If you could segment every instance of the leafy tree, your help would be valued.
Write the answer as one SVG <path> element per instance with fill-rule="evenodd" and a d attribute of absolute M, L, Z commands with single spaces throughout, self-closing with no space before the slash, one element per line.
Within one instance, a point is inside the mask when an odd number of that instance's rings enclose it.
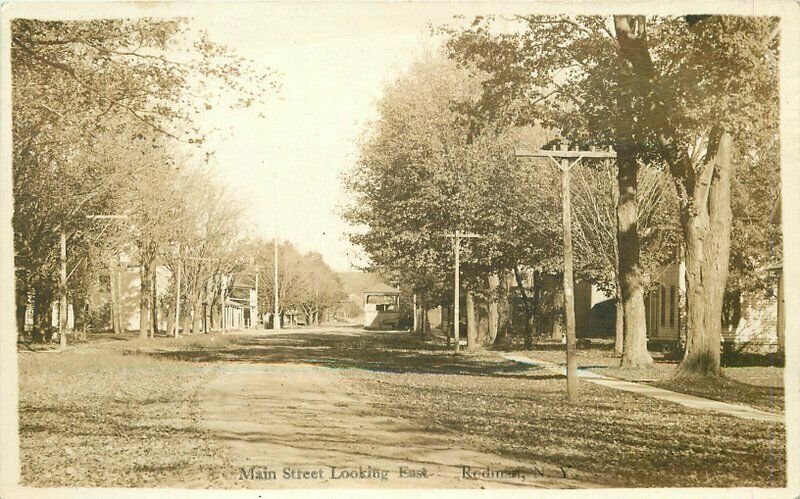
<path fill-rule="evenodd" d="M 441 287 L 429 285 L 432 280 L 445 286 L 452 280 L 453 255 L 451 234 L 456 230 L 480 233 L 482 238 L 463 242 L 461 261 L 468 319 L 473 317 L 474 298 L 495 300 L 495 294 L 486 292 L 490 275 L 519 266 L 546 265 L 557 256 L 559 233 L 552 211 L 557 204 L 557 190 L 553 189 L 555 174 L 551 168 L 529 163 L 518 164 L 512 155 L 514 146 L 522 139 L 541 143 L 546 135 L 541 129 L 478 131 L 470 119 L 465 119 L 462 109 L 480 96 L 480 79 L 440 59 L 429 57 L 417 62 L 408 73 L 387 88 L 379 105 L 380 118 L 374 125 L 373 132 L 362 145 L 359 165 L 345 181 L 357 198 L 346 217 L 350 222 L 368 230 L 353 235 L 352 240 L 363 247 L 376 267 L 387 272 L 398 272 L 418 291 L 422 302 L 427 304 L 441 298 Z M 477 329 L 468 329 L 468 349 L 477 347 Z M 492 311 L 492 318 L 489 337 L 496 337 L 497 315 Z"/>
<path fill-rule="evenodd" d="M 659 155 L 668 165 L 677 187 L 686 258 L 687 314 L 687 351 L 678 371 L 679 376 L 720 375 L 720 332 L 723 301 L 728 275 L 732 226 L 731 185 L 736 163 L 742 161 L 737 152 L 758 146 L 752 139 L 767 130 L 775 130 L 778 122 L 777 48 L 778 20 L 773 18 L 718 16 L 689 17 L 682 19 L 656 19 L 650 26 L 653 35 L 648 35 L 648 24 L 642 16 L 616 16 L 614 21 L 622 58 L 627 62 L 637 92 L 649 118 L 640 125 Z M 735 139 L 749 146 L 736 148 Z"/>
<path fill-rule="evenodd" d="M 730 250 L 730 197 L 732 138 L 747 141 L 749 132 L 777 127 L 777 23 L 776 19 L 717 16 L 689 16 L 685 18 L 654 18 L 647 22 L 644 16 L 616 16 L 612 19 L 595 16 L 532 16 L 516 18 L 523 30 L 492 30 L 493 20 L 478 18 L 470 27 L 450 31 L 450 55 L 491 75 L 484 82 L 485 97 L 473 112 L 500 114 L 507 122 L 526 123 L 532 120 L 557 128 L 571 140 L 600 147 L 614 146 L 617 151 L 619 201 L 617 211 L 620 286 L 625 310 L 626 341 L 623 366 L 647 365 L 650 360 L 645 348 L 642 268 L 639 258 L 639 237 L 636 199 L 639 163 L 656 166 L 666 164 L 677 188 L 687 268 L 687 350 L 680 374 L 719 374 L 720 318 Z"/>
<path fill-rule="evenodd" d="M 587 167 L 579 165 L 573 168 L 573 180 L 574 217 L 573 234 L 576 250 L 577 272 L 593 281 L 605 292 L 616 299 L 616 320 L 615 353 L 623 354 L 623 312 L 621 302 L 618 269 L 617 232 L 615 210 L 617 199 L 615 168 L 609 165 Z M 639 171 L 637 195 L 637 223 L 642 250 L 641 258 L 644 282 L 648 283 L 652 274 L 660 266 L 671 261 L 678 253 L 680 234 L 674 188 L 666 173 L 650 168 L 646 168 Z"/>
<path fill-rule="evenodd" d="M 47 319 L 46 311 L 56 288 L 55 271 L 58 260 L 58 232 L 63 229 L 68 233 L 68 260 L 78 262 L 92 253 L 83 242 L 98 224 L 87 221 L 84 215 L 109 212 L 113 190 L 128 187 L 142 163 L 126 159 L 143 141 L 157 146 L 165 142 L 158 137 L 168 137 L 187 144 L 201 144 L 203 137 L 192 121 L 202 106 L 208 107 L 217 102 L 211 96 L 223 89 L 237 97 L 237 105 L 247 106 L 275 87 L 271 72 L 258 73 L 248 62 L 209 40 L 205 34 L 192 31 L 184 19 L 141 19 L 124 20 L 50 21 L 19 19 L 12 20 L 12 70 L 13 166 L 15 205 L 14 218 L 18 303 L 26 304 L 29 291 L 34 290 L 37 330 Z M 18 316 L 24 317 L 24 309 L 18 306 Z"/>
<path fill-rule="evenodd" d="M 625 325 L 625 349 L 622 360 L 623 365 L 633 367 L 649 365 L 652 361 L 647 351 L 643 276 L 639 253 L 636 193 L 640 154 L 630 128 L 624 126 L 632 115 L 630 97 L 625 82 L 621 81 L 615 40 L 608 20 L 597 16 L 519 16 L 510 21 L 514 29 L 493 30 L 497 21 L 491 17 L 478 17 L 469 26 L 443 29 L 449 35 L 448 54 L 462 65 L 475 68 L 489 75 L 483 82 L 483 97 L 469 112 L 501 126 L 536 124 L 557 131 L 569 142 L 606 149 L 613 145 L 618 153 L 618 201 L 616 209 L 618 266 Z"/>
<path fill-rule="evenodd" d="M 313 251 L 303 256 L 291 242 L 286 241 L 278 245 L 278 294 L 279 316 L 283 317 L 286 312 L 302 312 L 306 318 L 307 324 L 319 323 L 321 314 L 327 310 L 334 309 L 346 298 L 346 293 L 337 275 L 323 260 L 320 254 Z M 259 305 L 259 313 L 274 313 L 275 279 L 274 281 L 275 251 L 274 241 L 255 240 L 249 243 L 248 250 L 254 257 L 254 264 L 263 272 L 264 278 L 260 280 L 258 301 Z"/>

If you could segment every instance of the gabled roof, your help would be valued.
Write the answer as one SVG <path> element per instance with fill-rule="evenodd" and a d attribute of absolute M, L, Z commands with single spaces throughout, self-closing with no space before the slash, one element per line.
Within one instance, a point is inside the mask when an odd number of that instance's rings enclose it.
<path fill-rule="evenodd" d="M 237 288 L 255 288 L 255 277 L 248 274 L 236 274 L 233 283 L 232 287 Z"/>

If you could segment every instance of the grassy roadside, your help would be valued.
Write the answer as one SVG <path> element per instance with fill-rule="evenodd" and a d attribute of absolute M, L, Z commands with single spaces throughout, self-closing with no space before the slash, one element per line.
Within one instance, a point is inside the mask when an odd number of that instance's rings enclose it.
<path fill-rule="evenodd" d="M 19 355 L 20 398 L 20 459 L 22 466 L 22 484 L 32 486 L 79 486 L 134 487 L 161 486 L 202 487 L 221 483 L 224 471 L 228 471 L 225 453 L 198 428 L 197 394 L 203 383 L 213 375 L 214 366 L 164 361 L 105 350 Z"/>
<path fill-rule="evenodd" d="M 197 393 L 216 370 L 210 362 L 299 363 L 337 369 L 350 382 L 353 392 L 374 404 L 383 414 L 411 419 L 433 432 L 445 430 L 457 432 L 467 446 L 515 458 L 563 466 L 571 475 L 591 482 L 619 487 L 690 486 L 744 486 L 777 487 L 785 485 L 785 425 L 749 421 L 688 408 L 584 383 L 580 403 L 574 406 L 564 399 L 564 377 L 501 360 L 493 353 L 454 355 L 444 346 L 402 334 L 352 334 L 330 333 L 260 337 L 204 336 L 146 341 L 135 340 L 62 353 L 20 355 L 20 435 L 24 485 L 231 487 L 224 477 L 230 466 L 224 450 L 198 428 Z"/>
<path fill-rule="evenodd" d="M 502 360 L 494 352 L 454 355 L 439 342 L 426 342 L 410 335 L 373 333 L 368 335 L 291 335 L 262 338 L 240 338 L 223 348 L 170 353 L 168 357 L 208 362 L 225 361 L 264 363 L 301 363 L 336 369 L 347 379 L 354 395 L 370 400 L 382 414 L 410 419 L 433 432 L 445 430 L 456 431 L 468 446 L 510 457 L 571 469 L 568 474 L 591 482 L 620 487 L 654 487 L 658 486 L 723 487 L 745 486 L 778 487 L 785 485 L 785 425 L 743 420 L 583 383 L 581 402 L 575 405 L 566 402 L 564 377 Z"/>
<path fill-rule="evenodd" d="M 686 408 L 682 406 L 583 383 L 580 403 L 572 405 L 564 399 L 564 379 L 536 369 L 526 376 L 408 373 L 403 374 L 349 369 L 345 374 L 358 390 L 369 393 L 375 404 L 385 414 L 414 420 L 433 429 L 443 427 L 461 434 L 465 444 L 508 457 L 552 464 L 553 469 L 566 468 L 570 476 L 613 487 L 783 487 L 785 483 L 785 429 L 783 425 L 750 421 Z"/>
<path fill-rule="evenodd" d="M 678 380 L 671 378 L 679 363 L 663 359 L 658 353 L 652 352 L 655 363 L 650 369 L 620 369 L 619 360 L 609 348 L 594 347 L 578 350 L 578 367 L 600 374 L 627 380 L 649 383 L 662 388 L 697 396 L 725 402 L 748 405 L 761 410 L 774 413 L 784 413 L 784 397 L 783 368 L 763 366 L 751 367 L 723 367 L 723 377 L 717 379 L 708 379 Z M 520 351 L 519 353 L 538 359 L 565 366 L 565 357 L 562 346 L 556 345 L 543 345 L 542 347 L 529 351 Z"/>

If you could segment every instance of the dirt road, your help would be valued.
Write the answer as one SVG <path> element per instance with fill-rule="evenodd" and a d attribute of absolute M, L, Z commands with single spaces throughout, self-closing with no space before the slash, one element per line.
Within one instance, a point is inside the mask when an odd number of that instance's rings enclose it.
<path fill-rule="evenodd" d="M 252 488 L 479 488 L 524 487 L 567 488 L 594 486 L 565 477 L 560 469 L 548 464 L 515 461 L 469 448 L 460 443 L 458 435 L 444 428 L 432 428 L 422 422 L 386 417 L 370 404 L 369 395 L 358 392 L 349 384 L 344 371 L 305 364 L 280 364 L 231 363 L 222 365 L 220 375 L 202 392 L 201 405 L 204 427 L 228 448 L 233 459 L 231 472 L 239 483 Z"/>

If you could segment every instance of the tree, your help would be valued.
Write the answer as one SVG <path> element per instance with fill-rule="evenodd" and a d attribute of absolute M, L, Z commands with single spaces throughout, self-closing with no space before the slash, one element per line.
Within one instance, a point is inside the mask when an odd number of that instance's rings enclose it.
<path fill-rule="evenodd" d="M 207 107 L 217 102 L 210 96 L 222 88 L 237 96 L 237 105 L 247 106 L 275 87 L 271 73 L 258 74 L 248 62 L 209 40 L 205 34 L 193 32 L 183 20 L 157 20 L 144 18 L 127 20 L 51 21 L 16 19 L 12 22 L 13 167 L 15 202 L 14 221 L 17 275 L 17 295 L 21 302 L 33 288 L 37 311 L 47 310 L 54 291 L 54 266 L 57 262 L 58 231 L 68 230 L 68 261 L 80 261 L 91 253 L 81 238 L 96 228 L 83 215 L 106 212 L 110 207 L 111 192 L 139 172 L 126 161 L 110 162 L 107 157 L 124 157 L 130 142 L 143 141 L 159 143 L 158 136 L 166 136 L 189 145 L 202 143 L 202 133 L 191 124 L 200 104 Z M 24 317 L 25 311 L 19 306 L 17 315 Z M 35 328 L 41 329 L 42 312 Z"/>
<path fill-rule="evenodd" d="M 616 16 L 612 19 L 594 16 L 530 16 L 517 18 L 525 32 L 491 32 L 492 19 L 477 19 L 471 26 L 458 30 L 450 29 L 449 52 L 457 59 L 492 75 L 483 82 L 487 103 L 477 106 L 477 112 L 503 108 L 506 122 L 520 123 L 533 119 L 557 128 L 574 140 L 603 147 L 613 143 L 618 154 L 618 243 L 621 291 L 625 305 L 626 347 L 623 364 L 631 366 L 647 365 L 649 358 L 644 347 L 644 321 L 642 299 L 642 271 L 639 259 L 636 197 L 639 162 L 655 167 L 666 164 L 677 189 L 687 270 L 687 350 L 679 374 L 719 374 L 720 318 L 730 250 L 730 191 L 733 137 L 746 141 L 749 132 L 777 127 L 777 23 L 776 19 L 717 16 L 689 16 L 685 18 L 653 18 L 649 22 L 642 16 Z"/>
<path fill-rule="evenodd" d="M 630 367 L 643 367 L 653 362 L 647 351 L 643 282 L 638 239 L 636 194 L 640 152 L 631 128 L 625 125 L 632 119 L 631 98 L 619 71 L 614 38 L 607 20 L 597 16 L 519 16 L 510 22 L 515 29 L 492 30 L 495 18 L 478 16 L 471 25 L 441 30 L 449 36 L 447 44 L 449 55 L 464 66 L 473 67 L 489 75 L 483 82 L 483 98 L 469 111 L 498 126 L 537 124 L 556 131 L 567 141 L 605 149 L 613 145 L 617 152 L 617 181 L 619 194 L 616 212 L 619 279 L 627 340 L 621 364 Z"/>
<path fill-rule="evenodd" d="M 335 308 L 346 296 L 343 286 L 335 272 L 325 263 L 319 253 L 311 252 L 304 255 L 288 240 L 278 245 L 278 295 L 279 313 L 281 317 L 287 312 L 302 312 L 306 318 L 307 324 L 319 324 L 323 312 Z M 275 282 L 273 275 L 275 262 L 274 241 L 255 240 L 247 243 L 247 251 L 254 256 L 254 265 L 264 272 L 265 278 L 260 281 L 258 301 L 260 309 L 258 313 L 274 313 Z M 272 320 L 280 320 L 279 317 Z"/>
<path fill-rule="evenodd" d="M 746 142 L 754 130 L 775 128 L 778 122 L 777 49 L 778 19 L 723 16 L 705 16 L 666 20 L 654 23 L 652 38 L 648 35 L 648 24 L 643 16 L 616 16 L 614 20 L 621 57 L 629 65 L 636 91 L 650 119 L 642 121 L 643 133 L 648 133 L 655 150 L 667 164 L 677 186 L 686 259 L 687 315 L 687 343 L 685 356 L 678 370 L 678 376 L 709 375 L 720 375 L 720 328 L 731 246 L 731 181 L 734 175 L 735 137 Z"/>
<path fill-rule="evenodd" d="M 521 265 L 541 264 L 556 251 L 559 235 L 551 210 L 557 205 L 557 192 L 552 188 L 555 176 L 551 169 L 531 164 L 516 164 L 512 152 L 519 136 L 542 143 L 542 129 L 487 131 L 480 133 L 460 109 L 480 95 L 480 79 L 446 61 L 430 57 L 418 61 L 411 70 L 386 89 L 379 105 L 380 119 L 374 124 L 373 133 L 362 143 L 359 164 L 345 180 L 356 199 L 346 217 L 353 225 L 365 227 L 365 231 L 352 235 L 352 241 L 365 249 L 375 267 L 387 272 L 397 272 L 414 285 L 424 303 L 440 298 L 439 286 L 429 286 L 425 283 L 431 279 L 451 290 L 453 266 L 452 233 L 456 230 L 476 232 L 484 236 L 462 244 L 462 270 L 468 319 L 477 318 L 472 309 L 477 300 L 495 299 L 486 291 L 489 275 Z M 470 328 L 468 347 L 477 348 L 477 333 Z M 493 315 L 491 329 L 496 331 L 498 318 Z M 424 295 L 425 289 L 438 290 L 431 295 Z"/>
<path fill-rule="evenodd" d="M 574 214 L 576 222 L 573 226 L 578 272 L 593 281 L 604 291 L 616 299 L 616 320 L 615 353 L 623 354 L 623 314 L 619 284 L 617 233 L 615 210 L 617 202 L 615 167 L 608 165 L 587 167 L 579 165 L 573 168 Z M 648 283 L 653 272 L 661 265 L 670 262 L 678 253 L 680 234 L 677 213 L 677 198 L 667 173 L 651 168 L 640 169 L 637 193 L 637 225 L 642 248 L 641 257 L 644 282 Z"/>

